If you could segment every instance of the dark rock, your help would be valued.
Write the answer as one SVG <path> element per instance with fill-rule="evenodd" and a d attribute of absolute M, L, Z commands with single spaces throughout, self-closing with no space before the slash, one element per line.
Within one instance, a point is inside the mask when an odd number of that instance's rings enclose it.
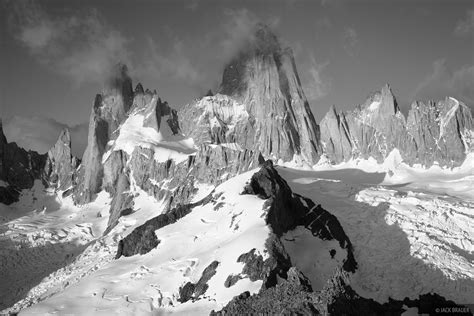
<path fill-rule="evenodd" d="M 216 274 L 216 270 L 219 264 L 219 261 L 214 261 L 208 265 L 202 273 L 201 277 L 196 284 L 190 283 L 192 282 L 187 282 L 184 286 L 179 289 L 179 297 L 178 301 L 183 303 L 191 299 L 198 299 L 201 295 L 205 294 L 208 287 L 207 282 Z"/>
<path fill-rule="evenodd" d="M 137 227 L 128 235 L 121 240 L 116 255 L 116 260 L 122 256 L 129 257 L 138 254 L 143 254 L 147 253 L 159 245 L 159 241 L 154 232 L 163 227 L 176 222 L 176 221 L 190 213 L 194 207 L 208 203 L 212 198 L 212 193 L 202 200 L 195 203 L 183 205 L 179 205 L 167 213 L 165 214 L 161 214 L 147 221 L 143 224 Z"/>
<path fill-rule="evenodd" d="M 237 296 L 226 305 L 222 310 L 217 312 L 213 311 L 209 315 L 315 315 L 319 314 L 318 309 L 318 298 L 316 293 L 308 292 L 307 288 L 302 284 L 299 278 L 295 279 L 293 276 L 301 274 L 294 267 L 288 271 L 291 275 L 290 280 L 286 280 L 273 287 L 262 290 L 259 293 L 252 295 L 247 291 Z"/>
<path fill-rule="evenodd" d="M 135 230 L 125 238 L 119 241 L 118 249 L 116 255 L 115 259 L 119 259 L 122 255 L 128 257 L 137 254 L 145 254 L 158 246 L 160 242 L 156 236 L 155 231 L 155 226 L 151 223 L 140 226 L 140 231 Z"/>
<path fill-rule="evenodd" d="M 2 123 L 0 118 L 0 179 L 8 184 L 7 188 L 2 188 L 0 194 L 0 203 L 10 204 L 18 200 L 19 192 L 24 189 L 30 189 L 33 185 L 35 180 L 39 180 L 43 179 L 43 171 L 46 163 L 47 155 L 41 155 L 34 151 L 27 151 L 20 147 L 19 148 L 15 142 L 8 143 L 3 131 Z"/>
<path fill-rule="evenodd" d="M 4 204 L 9 205 L 19 200 L 20 193 L 18 190 L 11 186 L 7 186 L 7 187 L 0 186 L 0 203 Z"/>
<path fill-rule="evenodd" d="M 240 274 L 234 275 L 236 274 L 232 274 L 228 276 L 225 281 L 224 284 L 225 287 L 228 288 L 236 284 L 242 277 Z"/>
<path fill-rule="evenodd" d="M 347 250 L 347 257 L 344 261 L 344 268 L 346 271 L 355 272 L 357 264 L 354 258 L 352 245 L 350 241 L 336 217 L 325 210 L 319 205 L 315 205 L 313 201 L 293 193 L 284 179 L 280 176 L 269 159 L 262 166 L 260 170 L 253 175 L 250 182 L 244 189 L 244 193 L 257 195 L 263 199 L 267 199 L 265 205 L 268 209 L 266 220 L 272 229 L 273 233 L 280 237 L 286 232 L 292 230 L 298 226 L 304 226 L 311 231 L 313 235 L 325 240 L 336 239 L 341 247 Z"/>
<path fill-rule="evenodd" d="M 347 272 L 338 269 L 320 293 L 312 292 L 306 287 L 300 283 L 301 278 L 296 279 L 292 276 L 301 274 L 294 267 L 288 271 L 289 276 L 287 280 L 273 287 L 264 289 L 257 294 L 251 295 L 247 292 L 235 297 L 219 312 L 212 311 L 209 315 L 231 315 L 254 314 L 277 315 L 367 315 L 371 316 L 382 315 L 400 315 L 407 310 L 404 305 L 408 307 L 417 307 L 420 314 L 437 315 L 436 308 L 451 307 L 466 308 L 435 294 L 428 294 L 420 295 L 418 299 L 412 299 L 396 300 L 390 299 L 387 303 L 381 304 L 373 300 L 359 296 L 349 285 Z M 473 315 L 468 312 L 462 315 Z"/>
<path fill-rule="evenodd" d="M 184 286 L 179 289 L 179 297 L 178 301 L 182 303 L 186 302 L 192 299 L 195 288 L 195 284 L 194 284 L 191 282 L 187 282 Z"/>

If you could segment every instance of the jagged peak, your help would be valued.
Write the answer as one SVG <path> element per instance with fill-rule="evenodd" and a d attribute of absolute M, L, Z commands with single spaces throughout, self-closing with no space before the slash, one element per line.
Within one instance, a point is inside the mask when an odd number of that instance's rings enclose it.
<path fill-rule="evenodd" d="M 374 112 L 381 112 L 385 115 L 387 114 L 394 115 L 400 112 L 397 101 L 395 97 L 389 84 L 387 82 L 381 89 L 370 94 L 365 103 L 361 105 L 361 109 L 365 111 Z"/>
<path fill-rule="evenodd" d="M 329 109 L 324 118 L 337 118 L 339 115 L 337 110 L 336 105 L 332 104 Z"/>
<path fill-rule="evenodd" d="M 60 134 L 57 142 L 62 142 L 63 144 L 67 144 L 69 147 L 71 142 L 70 132 L 68 128 L 64 128 L 61 132 Z"/>
<path fill-rule="evenodd" d="M 134 93 L 135 95 L 139 94 L 143 94 L 144 93 L 144 89 L 141 83 L 138 83 L 136 86 L 135 91 L 134 89 Z"/>

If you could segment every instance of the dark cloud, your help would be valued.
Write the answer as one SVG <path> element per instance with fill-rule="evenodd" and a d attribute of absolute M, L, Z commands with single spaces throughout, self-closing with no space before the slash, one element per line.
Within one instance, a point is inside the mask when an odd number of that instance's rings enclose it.
<path fill-rule="evenodd" d="M 414 97 L 417 99 L 428 100 L 438 100 L 450 96 L 457 98 L 464 102 L 472 108 L 474 105 L 474 65 L 466 65 L 454 71 L 453 71 L 448 67 L 445 59 L 435 60 L 433 64 L 433 70 L 417 87 L 414 93 Z"/>
<path fill-rule="evenodd" d="M 28 49 L 31 55 L 41 63 L 50 67 L 55 71 L 72 79 L 77 85 L 86 81 L 103 82 L 108 73 L 109 69 L 119 61 L 130 62 L 130 58 L 127 47 L 129 41 L 119 32 L 106 24 L 105 20 L 96 10 L 87 10 L 74 14 L 65 14 L 54 17 L 40 7 L 39 2 L 31 1 L 19 1 L 13 3 L 9 20 L 12 29 L 17 40 Z"/>

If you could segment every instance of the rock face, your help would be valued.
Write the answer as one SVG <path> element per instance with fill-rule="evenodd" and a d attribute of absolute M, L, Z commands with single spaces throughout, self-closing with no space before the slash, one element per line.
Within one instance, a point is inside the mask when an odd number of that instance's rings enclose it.
<path fill-rule="evenodd" d="M 78 175 L 78 184 L 75 189 L 74 196 L 75 202 L 79 204 L 87 203 L 93 200 L 96 194 L 101 190 L 103 174 L 102 157 L 105 152 L 108 141 L 117 137 L 115 132 L 119 126 L 125 119 L 128 111 L 132 105 L 133 97 L 132 83 L 130 78 L 127 73 L 127 66 L 119 64 L 114 71 L 115 72 L 109 81 L 107 89 L 103 93 L 96 96 L 91 114 L 89 123 L 88 144 L 84 153 L 81 166 Z"/>
<path fill-rule="evenodd" d="M 75 172 L 80 162 L 71 153 L 71 140 L 69 130 L 65 129 L 61 133 L 56 143 L 48 152 L 44 171 L 44 175 L 47 182 L 47 186 L 62 190 L 66 190 L 73 186 L 75 179 Z"/>
<path fill-rule="evenodd" d="M 338 163 L 355 158 L 374 158 L 381 163 L 393 149 L 398 149 L 404 161 L 410 165 L 419 164 L 429 167 L 436 162 L 442 166 L 455 167 L 461 165 L 465 158 L 467 152 L 472 151 L 473 127 L 472 117 L 469 108 L 464 104 L 451 97 L 437 103 L 431 102 L 427 104 L 420 102 L 414 102 L 406 120 L 398 107 L 390 87 L 386 85 L 379 91 L 370 96 L 364 104 L 352 111 L 338 113 L 336 109 L 332 107 L 321 122 L 321 139 L 325 153 L 331 162 Z"/>
<path fill-rule="evenodd" d="M 262 152 L 263 156 L 290 161 L 295 155 L 310 163 L 318 162 L 321 151 L 319 140 L 319 130 L 302 89 L 291 50 L 282 48 L 275 35 L 266 26 L 258 25 L 254 37 L 245 50 L 239 53 L 225 68 L 220 88 L 216 96 L 208 96 L 182 110 L 179 114 L 185 133 L 192 136 L 198 144 L 209 142 L 214 144 L 235 143 L 243 148 Z"/>
<path fill-rule="evenodd" d="M 41 155 L 33 151 L 27 151 L 22 148 L 18 147 L 16 143 L 8 143 L 3 131 L 2 123 L 0 118 L 0 180 L 6 183 L 6 186 L 0 186 L 0 203 L 10 204 L 18 200 L 20 190 L 24 189 L 28 189 L 32 187 L 35 180 L 43 180 L 43 171 L 46 161 L 46 155 Z"/>
<path fill-rule="evenodd" d="M 250 183 L 245 188 L 243 194 L 255 194 L 262 198 L 267 200 L 265 204 L 268 208 L 266 220 L 273 232 L 277 237 L 281 237 L 284 233 L 294 229 L 298 226 L 303 226 L 310 230 L 313 235 L 323 240 L 329 240 L 336 239 L 339 243 L 340 247 L 347 250 L 347 257 L 344 261 L 343 266 L 344 271 L 355 272 L 357 264 L 354 258 L 352 245 L 336 217 L 325 210 L 319 205 L 315 205 L 313 201 L 292 192 L 285 180 L 281 177 L 273 166 L 271 160 L 267 160 L 262 166 L 260 170 L 252 176 Z"/>
<path fill-rule="evenodd" d="M 450 97 L 436 103 L 432 102 L 425 103 L 419 102 L 414 102 L 408 115 L 407 122 L 407 131 L 411 135 L 417 149 L 415 158 L 410 157 L 413 163 L 421 163 L 428 166 L 432 165 L 434 162 L 451 167 L 460 165 L 465 160 L 466 153 L 474 151 L 474 126 L 470 109 L 464 104 L 453 98 Z"/>

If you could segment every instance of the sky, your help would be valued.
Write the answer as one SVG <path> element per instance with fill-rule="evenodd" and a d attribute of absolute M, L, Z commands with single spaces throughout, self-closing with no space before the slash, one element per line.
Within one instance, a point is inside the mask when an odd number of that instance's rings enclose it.
<path fill-rule="evenodd" d="M 74 126 L 87 124 L 95 94 L 101 92 L 110 67 L 120 61 L 128 64 L 134 84 L 141 82 L 145 88 L 156 89 L 161 97 L 176 109 L 205 94 L 208 89 L 215 90 L 219 85 L 224 67 L 257 21 L 268 24 L 280 38 L 283 45 L 292 47 L 303 88 L 318 122 L 333 103 L 340 110 L 349 110 L 364 102 L 370 93 L 389 83 L 402 109 L 405 113 L 413 100 L 442 99 L 449 94 L 474 107 L 474 2 L 465 0 L 307 0 L 275 1 L 265 0 L 236 1 L 224 0 L 169 0 L 153 1 L 149 0 L 15 1 L 0 0 L 0 116 L 5 120 L 15 116 L 40 117 L 63 125 Z"/>

